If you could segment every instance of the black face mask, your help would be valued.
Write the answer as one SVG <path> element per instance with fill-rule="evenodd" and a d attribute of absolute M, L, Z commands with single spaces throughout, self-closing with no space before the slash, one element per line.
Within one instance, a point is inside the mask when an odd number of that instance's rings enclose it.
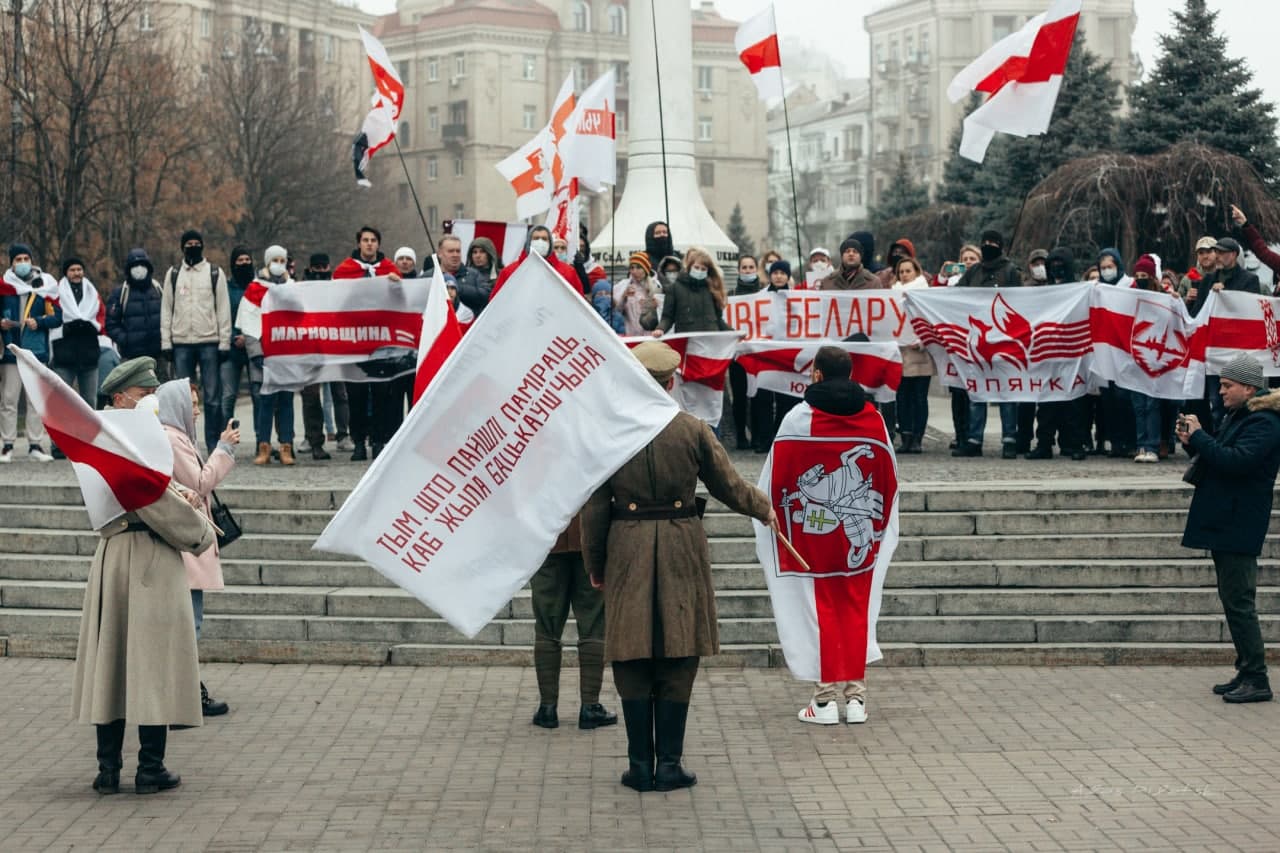
<path fill-rule="evenodd" d="M 1002 256 L 1003 252 L 1001 247 L 988 244 L 981 245 L 981 252 L 983 260 L 987 262 L 993 261 Z"/>
<path fill-rule="evenodd" d="M 189 246 L 183 248 L 184 258 L 188 265 L 194 266 L 200 263 L 203 259 L 203 246 Z"/>
<path fill-rule="evenodd" d="M 252 282 L 254 277 L 254 272 L 253 263 L 247 264 L 237 264 L 232 267 L 232 272 L 233 280 L 238 284 L 245 286 Z"/>

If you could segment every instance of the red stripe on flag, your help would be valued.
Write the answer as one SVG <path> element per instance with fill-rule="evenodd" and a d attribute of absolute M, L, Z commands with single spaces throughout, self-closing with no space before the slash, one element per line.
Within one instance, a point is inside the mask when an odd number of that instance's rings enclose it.
<path fill-rule="evenodd" d="M 1047 82 L 1052 76 L 1064 74 L 1079 16 L 1073 15 L 1041 26 L 1028 56 L 1013 56 L 1009 58 L 976 85 L 973 90 L 993 95 L 1009 83 L 1016 82 L 1028 83 Z"/>
<path fill-rule="evenodd" d="M 461 328 L 451 310 L 448 320 L 418 366 L 414 385 L 413 400 L 414 404 L 420 398 L 451 353 L 461 340 L 462 334 Z"/>
<path fill-rule="evenodd" d="M 84 441 L 45 422 L 45 428 L 59 449 L 72 461 L 90 466 L 102 477 L 117 500 L 126 511 L 133 511 L 151 504 L 160 498 L 169 485 L 170 476 Z"/>
<path fill-rule="evenodd" d="M 422 326 L 422 313 L 372 310 L 327 312 L 267 311 L 262 317 L 264 355 L 269 356 L 312 355 L 316 354 L 346 356 L 367 355 L 382 347 L 417 348 Z"/>
<path fill-rule="evenodd" d="M 750 73 L 754 75 L 765 68 L 781 67 L 780 53 L 778 39 L 776 33 L 745 49 L 740 54 L 740 58 Z"/>

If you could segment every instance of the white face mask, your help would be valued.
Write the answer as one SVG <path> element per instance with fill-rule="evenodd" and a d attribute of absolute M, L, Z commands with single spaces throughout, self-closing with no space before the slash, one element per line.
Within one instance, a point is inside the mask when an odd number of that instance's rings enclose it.
<path fill-rule="evenodd" d="M 535 239 L 530 242 L 530 250 L 539 255 L 545 257 L 550 247 L 549 241 L 540 239 Z"/>
<path fill-rule="evenodd" d="M 128 270 L 132 279 L 137 281 L 141 281 L 145 279 L 148 273 L 147 267 L 142 265 L 135 265 Z"/>
<path fill-rule="evenodd" d="M 828 275 L 833 270 L 830 264 L 823 262 L 817 262 L 812 267 L 812 271 L 816 274 L 824 276 Z"/>
<path fill-rule="evenodd" d="M 1109 283 L 1114 283 L 1119 278 L 1118 269 L 1113 267 L 1114 268 L 1108 268 L 1100 269 L 1100 276 L 1103 281 Z"/>
<path fill-rule="evenodd" d="M 739 273 L 739 281 L 745 284 L 751 284 L 758 281 L 758 274 L 754 273 Z"/>
<path fill-rule="evenodd" d="M 708 270 L 692 267 L 689 271 L 690 278 L 696 281 L 702 281 L 706 279 L 708 275 Z"/>
<path fill-rule="evenodd" d="M 1030 267 L 1030 271 L 1032 276 L 1035 280 L 1042 281 L 1047 279 L 1047 271 L 1043 264 L 1037 264 Z"/>
<path fill-rule="evenodd" d="M 675 283 L 678 277 L 678 273 L 673 271 L 664 273 L 664 278 L 667 283 Z"/>
<path fill-rule="evenodd" d="M 273 262 L 267 266 L 269 274 L 275 277 L 281 277 L 285 275 L 286 269 L 286 264 L 279 262 Z"/>

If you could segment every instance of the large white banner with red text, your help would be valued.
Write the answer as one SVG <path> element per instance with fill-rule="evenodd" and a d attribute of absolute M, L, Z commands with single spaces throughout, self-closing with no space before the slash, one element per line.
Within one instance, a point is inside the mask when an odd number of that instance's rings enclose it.
<path fill-rule="evenodd" d="M 891 290 L 830 291 L 787 290 L 731 297 L 727 300 L 725 318 L 732 327 L 747 333 L 747 339 L 828 340 L 839 341 L 861 333 L 871 342 L 916 344 L 916 337 L 908 321 L 904 291 Z"/>
<path fill-rule="evenodd" d="M 592 492 L 659 433 L 677 413 L 677 407 L 592 308 L 537 256 L 523 265 L 454 349 L 406 420 L 317 540 L 315 549 L 359 556 L 470 638 L 475 636 L 530 578 Z"/>
<path fill-rule="evenodd" d="M 894 399 L 902 377 L 901 348 L 893 343 L 866 343 L 751 340 L 738 344 L 736 360 L 746 373 L 748 396 L 755 396 L 758 389 L 802 397 L 810 384 L 810 376 L 817 351 L 823 346 L 838 346 L 850 352 L 853 364 L 850 378 L 859 384 L 877 401 L 886 402 Z"/>

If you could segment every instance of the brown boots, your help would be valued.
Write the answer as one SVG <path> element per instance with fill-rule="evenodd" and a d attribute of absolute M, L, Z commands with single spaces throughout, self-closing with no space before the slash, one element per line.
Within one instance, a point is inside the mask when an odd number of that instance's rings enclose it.
<path fill-rule="evenodd" d="M 270 463 L 272 456 L 272 449 L 270 444 L 264 442 L 258 444 L 258 451 L 253 461 L 254 465 L 265 465 Z M 296 459 L 294 453 L 292 444 L 281 444 L 278 453 L 281 464 L 287 466 L 292 466 L 296 464 Z"/>
<path fill-rule="evenodd" d="M 292 444 L 281 444 L 279 448 L 279 457 L 282 465 L 291 466 L 296 464 Z"/>

